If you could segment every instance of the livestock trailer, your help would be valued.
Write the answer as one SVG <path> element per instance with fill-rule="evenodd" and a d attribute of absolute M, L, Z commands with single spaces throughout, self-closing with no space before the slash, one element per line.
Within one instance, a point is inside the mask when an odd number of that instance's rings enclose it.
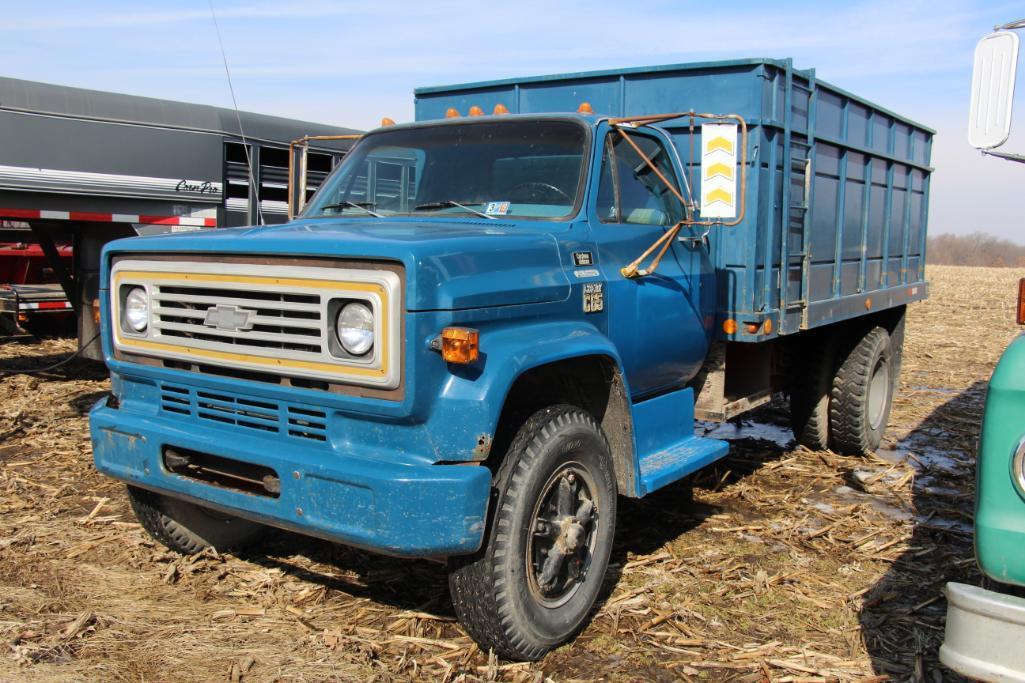
<path fill-rule="evenodd" d="M 108 241 L 125 236 L 283 222 L 287 219 L 290 141 L 306 135 L 333 136 L 357 133 L 350 129 L 216 107 L 48 84 L 0 77 L 0 242 L 39 242 L 60 284 L 60 291 L 78 312 L 80 341 L 87 344 L 97 333 L 92 313 L 100 248 Z M 315 140 L 307 157 L 307 188 L 311 194 L 352 144 L 352 140 Z M 19 313 L 17 285 L 0 291 L 0 312 Z M 58 252 L 61 244 L 74 244 L 74 268 L 65 268 Z M 99 358 L 99 345 L 90 345 L 86 354 Z"/>

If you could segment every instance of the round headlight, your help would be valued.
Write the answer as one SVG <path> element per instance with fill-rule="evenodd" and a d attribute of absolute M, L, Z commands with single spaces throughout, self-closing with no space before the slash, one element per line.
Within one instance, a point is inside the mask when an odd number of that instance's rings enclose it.
<path fill-rule="evenodd" d="M 349 303 L 340 310 L 336 320 L 336 330 L 339 342 L 345 351 L 355 356 L 365 355 L 373 347 L 374 339 L 374 317 L 372 311 L 367 305 L 360 303 Z"/>
<path fill-rule="evenodd" d="M 147 328 L 149 321 L 149 305 L 148 296 L 144 288 L 140 287 L 135 287 L 129 291 L 125 299 L 125 322 L 130 330 L 136 332 L 142 332 Z"/>

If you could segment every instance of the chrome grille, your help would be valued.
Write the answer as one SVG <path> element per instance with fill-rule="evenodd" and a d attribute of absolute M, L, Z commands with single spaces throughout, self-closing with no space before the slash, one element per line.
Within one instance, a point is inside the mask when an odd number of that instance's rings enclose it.
<path fill-rule="evenodd" d="M 153 285 L 151 296 L 153 308 L 153 326 L 159 336 L 200 340 L 217 344 L 264 349 L 276 349 L 320 354 L 324 349 L 323 336 L 327 328 L 324 324 L 320 295 L 262 291 L 251 291 L 203 286 L 163 285 Z M 251 313 L 249 320 L 252 326 L 244 330 L 219 329 L 206 323 L 209 312 L 218 306 L 227 306 Z"/>
<path fill-rule="evenodd" d="M 111 271 L 110 304 L 115 349 L 161 359 L 167 364 L 195 371 L 204 368 L 278 376 L 292 384 L 314 380 L 340 381 L 389 389 L 399 386 L 401 374 L 401 328 L 402 296 L 400 276 L 390 269 L 355 268 L 202 261 L 151 260 L 124 258 L 117 261 Z M 333 315 L 349 301 L 358 301 L 372 307 L 377 325 L 374 345 L 368 355 L 356 356 L 346 353 L 335 337 Z M 121 321 L 123 296 L 133 287 L 145 288 L 150 302 L 150 323 L 141 333 L 130 330 Z"/>

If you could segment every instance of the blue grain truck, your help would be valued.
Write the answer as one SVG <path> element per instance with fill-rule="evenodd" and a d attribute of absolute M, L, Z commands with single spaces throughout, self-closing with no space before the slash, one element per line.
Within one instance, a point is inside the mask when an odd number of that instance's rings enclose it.
<path fill-rule="evenodd" d="M 695 434 L 694 419 L 726 420 L 788 392 L 797 440 L 812 447 L 864 454 L 879 445 L 898 380 L 906 304 L 925 298 L 924 260 L 931 130 L 795 69 L 789 60 L 753 59 L 497 81 L 416 91 L 416 123 L 383 127 L 364 135 L 296 219 L 283 225 L 118 241 L 103 255 L 103 342 L 113 390 L 90 414 L 98 470 L 124 481 L 138 519 L 155 538 L 181 553 L 249 544 L 269 525 L 397 556 L 448 558 L 452 599 L 460 621 L 481 647 L 509 658 L 536 659 L 583 629 L 605 576 L 615 527 L 617 496 L 642 497 L 726 456 L 728 443 Z"/>

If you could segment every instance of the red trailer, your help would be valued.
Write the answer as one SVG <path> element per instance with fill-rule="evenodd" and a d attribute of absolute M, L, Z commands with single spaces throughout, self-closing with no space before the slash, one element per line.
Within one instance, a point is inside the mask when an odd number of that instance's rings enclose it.
<path fill-rule="evenodd" d="M 32 316 L 41 315 L 66 317 L 72 314 L 73 309 L 61 286 L 58 275 L 50 264 L 40 244 L 21 242 L 0 242 L 0 316 L 16 337 L 23 333 L 20 326 Z M 56 244 L 56 250 L 64 269 L 70 270 L 73 256 L 71 244 Z"/>

